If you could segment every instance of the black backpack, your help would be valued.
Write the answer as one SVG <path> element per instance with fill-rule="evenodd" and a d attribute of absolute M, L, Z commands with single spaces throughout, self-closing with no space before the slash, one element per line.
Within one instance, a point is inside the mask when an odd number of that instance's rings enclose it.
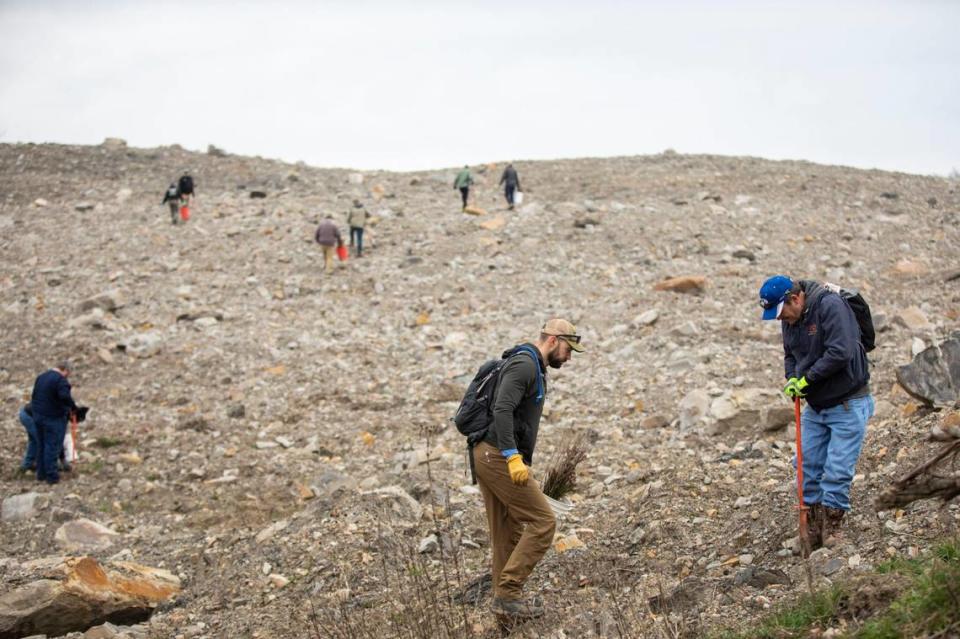
<path fill-rule="evenodd" d="M 875 339 L 875 329 L 872 320 L 870 308 L 868 304 L 861 294 L 856 289 L 845 289 L 837 285 L 828 283 L 823 283 L 826 288 L 840 295 L 846 302 L 853 312 L 857 321 L 860 331 L 860 341 L 864 348 L 865 352 L 871 352 L 876 348 Z"/>
<path fill-rule="evenodd" d="M 180 178 L 178 186 L 178 190 L 180 194 L 193 194 L 194 186 L 193 182 L 192 177 L 188 175 L 185 175 Z"/>
<path fill-rule="evenodd" d="M 492 411 L 495 393 L 500 373 L 507 359 L 494 359 L 486 362 L 480 367 L 470 383 L 452 420 L 453 420 L 459 432 L 468 437 L 468 445 L 474 444 L 483 438 L 492 420 Z"/>

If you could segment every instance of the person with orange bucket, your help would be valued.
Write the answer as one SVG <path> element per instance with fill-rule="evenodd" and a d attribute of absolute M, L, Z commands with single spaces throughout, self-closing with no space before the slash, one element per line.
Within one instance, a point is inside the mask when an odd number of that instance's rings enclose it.
<path fill-rule="evenodd" d="M 192 177 L 187 170 L 183 174 L 179 179 L 178 184 L 178 189 L 180 204 L 180 216 L 183 222 L 188 222 L 190 215 L 190 206 L 194 197 L 194 182 Z"/>
<path fill-rule="evenodd" d="M 333 264 L 334 256 L 338 248 L 343 248 L 343 241 L 339 230 L 333 220 L 331 215 L 328 214 L 320 223 L 315 233 L 315 241 L 320 244 L 323 250 L 325 267 L 325 271 L 328 275 L 333 272 Z"/>

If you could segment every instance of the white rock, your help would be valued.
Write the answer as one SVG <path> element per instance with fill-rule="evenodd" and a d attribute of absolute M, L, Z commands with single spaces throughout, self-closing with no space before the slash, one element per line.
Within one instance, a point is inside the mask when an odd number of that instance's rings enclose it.
<path fill-rule="evenodd" d="M 4 499 L 0 508 L 0 521 L 9 522 L 27 519 L 36 516 L 38 510 L 44 507 L 48 501 L 48 497 L 35 492 L 30 492 L 11 496 Z"/>

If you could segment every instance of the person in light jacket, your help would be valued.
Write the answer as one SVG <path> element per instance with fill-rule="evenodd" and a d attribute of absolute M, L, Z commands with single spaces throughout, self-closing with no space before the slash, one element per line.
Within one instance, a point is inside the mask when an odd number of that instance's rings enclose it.
<path fill-rule="evenodd" d="M 363 257 L 363 239 L 364 229 L 368 214 L 362 203 L 358 200 L 354 200 L 353 207 L 348 214 L 347 219 L 350 231 L 350 246 L 355 248 L 355 253 L 356 257 Z"/>

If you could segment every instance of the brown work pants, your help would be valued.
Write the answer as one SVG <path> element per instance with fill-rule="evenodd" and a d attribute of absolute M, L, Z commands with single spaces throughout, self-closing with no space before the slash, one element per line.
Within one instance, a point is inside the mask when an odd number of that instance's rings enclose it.
<path fill-rule="evenodd" d="M 484 499 L 492 547 L 492 582 L 495 596 L 507 599 L 521 599 L 524 583 L 552 543 L 556 526 L 554 514 L 547 503 L 537 481 L 531 477 L 526 486 L 518 486 L 512 482 L 506 461 L 499 450 L 484 441 L 473 448 L 477 481 Z"/>
<path fill-rule="evenodd" d="M 334 258 L 336 251 L 336 246 L 321 245 L 323 251 L 325 267 L 325 272 L 329 274 L 333 272 L 334 268 Z"/>

